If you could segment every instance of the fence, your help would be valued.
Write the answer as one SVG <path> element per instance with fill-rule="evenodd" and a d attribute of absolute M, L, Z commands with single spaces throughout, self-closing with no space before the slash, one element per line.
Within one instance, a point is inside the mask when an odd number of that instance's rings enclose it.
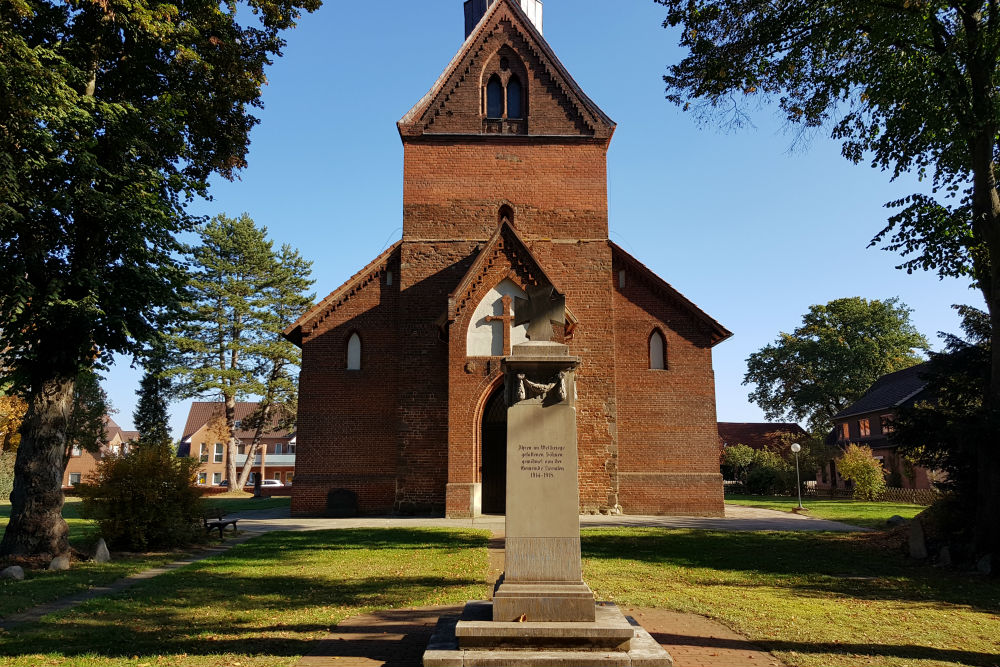
<path fill-rule="evenodd" d="M 931 505 L 941 496 L 937 491 L 930 489 L 907 489 L 890 487 L 879 497 L 879 501 L 884 502 L 898 502 L 922 505 Z"/>

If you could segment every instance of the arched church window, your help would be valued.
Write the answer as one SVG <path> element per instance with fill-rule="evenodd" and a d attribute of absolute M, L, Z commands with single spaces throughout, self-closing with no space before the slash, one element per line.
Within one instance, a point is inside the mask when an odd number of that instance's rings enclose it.
<path fill-rule="evenodd" d="M 665 340 L 662 333 L 655 329 L 650 336 L 649 341 L 649 368 L 655 370 L 666 370 L 666 349 Z"/>
<path fill-rule="evenodd" d="M 512 76 L 507 87 L 507 117 L 511 119 L 523 119 L 522 86 L 517 76 Z"/>
<path fill-rule="evenodd" d="M 356 333 L 353 333 L 348 340 L 347 351 L 347 370 L 361 370 L 361 351 L 362 349 L 360 336 Z"/>
<path fill-rule="evenodd" d="M 503 117 L 503 109 L 504 105 L 503 94 L 503 86 L 499 76 L 495 75 L 489 79 L 487 86 L 487 117 L 491 119 L 499 119 Z"/>

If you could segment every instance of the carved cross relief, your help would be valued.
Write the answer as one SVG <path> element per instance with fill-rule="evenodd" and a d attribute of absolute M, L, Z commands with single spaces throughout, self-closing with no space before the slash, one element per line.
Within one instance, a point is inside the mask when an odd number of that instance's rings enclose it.
<path fill-rule="evenodd" d="M 501 298 L 502 308 L 502 314 L 498 316 L 491 315 L 484 318 L 487 323 L 501 322 L 502 326 L 502 343 L 503 355 L 510 355 L 512 350 L 511 341 L 511 325 L 514 318 L 511 309 L 512 300 L 509 295 L 505 295 Z"/>
<path fill-rule="evenodd" d="M 472 317 L 467 334 L 467 357 L 489 357 L 506 356 L 512 353 L 513 346 L 527 341 L 527 326 L 514 323 L 514 305 L 517 299 L 524 298 L 528 295 L 515 283 L 509 279 L 505 279 L 487 293 L 477 307 Z"/>

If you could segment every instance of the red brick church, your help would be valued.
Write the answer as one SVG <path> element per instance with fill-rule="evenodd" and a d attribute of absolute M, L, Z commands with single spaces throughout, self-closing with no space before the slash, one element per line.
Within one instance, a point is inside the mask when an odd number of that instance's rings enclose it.
<path fill-rule="evenodd" d="M 555 337 L 583 360 L 577 374 L 581 512 L 722 515 L 723 490 L 719 467 L 712 348 L 732 334 L 608 238 L 606 154 L 616 125 L 578 86 L 541 35 L 542 4 L 536 0 L 471 0 L 465 3 L 467 41 L 428 93 L 397 124 L 404 147 L 403 237 L 287 329 L 286 336 L 303 348 L 293 514 L 325 514 L 345 497 L 355 498 L 359 513 L 443 513 L 455 517 L 504 512 L 506 427 L 500 360 L 526 338 L 526 326 L 512 326 L 510 300 L 532 285 L 550 283 L 565 297 L 567 314 Z"/>

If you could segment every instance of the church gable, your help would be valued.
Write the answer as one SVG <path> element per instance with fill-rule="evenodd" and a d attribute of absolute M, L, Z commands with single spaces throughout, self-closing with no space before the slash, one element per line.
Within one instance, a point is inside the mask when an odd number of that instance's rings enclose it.
<path fill-rule="evenodd" d="M 583 92 L 556 57 L 541 35 L 518 5 L 510 0 L 498 0 L 491 7 L 432 89 L 397 125 L 403 138 L 432 134 L 560 136 L 573 136 L 609 139 L 616 126 Z"/>
<path fill-rule="evenodd" d="M 630 288 L 636 282 L 642 286 L 644 292 L 650 295 L 655 301 L 667 306 L 672 310 L 683 314 L 689 322 L 688 330 L 698 332 L 697 339 L 702 337 L 710 348 L 731 337 L 733 334 L 642 263 L 612 242 L 608 242 L 612 250 L 614 281 L 618 292 L 625 295 L 636 290 Z M 649 309 L 647 305 L 640 303 L 642 307 Z"/>
<path fill-rule="evenodd" d="M 470 309 L 475 309 L 487 292 L 505 278 L 512 280 L 518 288 L 522 289 L 526 286 L 544 284 L 554 284 L 529 249 L 506 219 L 501 223 L 494 235 L 481 250 L 449 299 L 448 321 L 457 321 Z"/>
<path fill-rule="evenodd" d="M 391 288 L 398 283 L 401 241 L 395 243 L 329 295 L 314 306 L 283 332 L 284 337 L 300 347 L 312 332 L 318 329 L 338 312 L 370 286 L 383 286 Z"/>

